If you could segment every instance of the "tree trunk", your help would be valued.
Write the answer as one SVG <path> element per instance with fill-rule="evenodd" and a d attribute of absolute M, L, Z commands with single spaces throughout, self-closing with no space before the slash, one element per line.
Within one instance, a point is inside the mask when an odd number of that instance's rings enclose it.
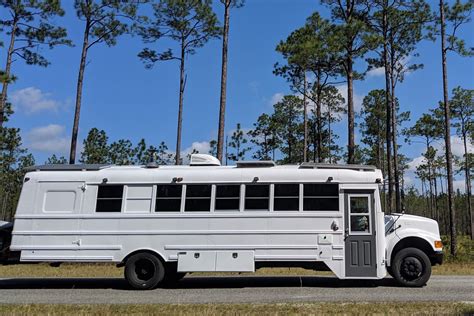
<path fill-rule="evenodd" d="M 182 123 L 183 102 L 184 100 L 185 78 L 185 45 L 183 41 L 181 47 L 180 71 L 180 77 L 179 100 L 178 118 L 177 127 L 177 134 L 176 149 L 175 164 L 180 166 L 181 162 L 180 154 L 181 156 L 181 145 Z"/>
<path fill-rule="evenodd" d="M 228 48 L 229 22 L 231 0 L 226 0 L 225 3 L 224 24 L 223 37 L 222 56 L 221 79 L 220 109 L 219 114 L 218 138 L 217 141 L 217 158 L 222 162 L 225 125 L 226 96 L 227 80 L 227 70 Z"/>
<path fill-rule="evenodd" d="M 348 101 L 347 106 L 348 106 L 347 110 L 348 116 L 348 164 L 355 164 L 355 150 L 354 127 L 354 115 L 353 92 L 353 72 L 352 68 L 353 66 L 352 55 L 348 53 L 347 62 L 347 80 L 348 88 L 347 95 Z"/>
<path fill-rule="evenodd" d="M 317 83 L 317 94 L 316 111 L 317 133 L 317 159 L 320 164 L 323 160 L 322 149 L 322 143 L 323 141 L 322 134 L 321 103 L 322 88 L 320 84 L 320 75 L 318 72 Z"/>
<path fill-rule="evenodd" d="M 385 74 L 385 92 L 386 114 L 386 138 L 387 170 L 388 186 L 387 209 L 390 214 L 393 210 L 393 193 L 392 164 L 391 149 L 392 142 L 391 138 L 392 134 L 391 129 L 392 126 L 391 121 L 391 99 L 390 72 L 390 65 L 389 61 L 386 29 L 387 17 L 385 11 L 384 12 L 383 20 L 384 26 L 384 35 L 383 54 Z"/>
<path fill-rule="evenodd" d="M 333 163 L 332 156 L 332 152 L 331 148 L 332 142 L 332 137 L 331 118 L 331 111 L 329 107 L 328 108 L 328 145 L 327 149 L 328 151 L 328 155 L 329 163 L 331 164 Z"/>
<path fill-rule="evenodd" d="M 395 87 L 396 85 L 394 75 L 395 68 L 394 53 L 392 48 L 391 59 L 390 79 L 391 85 L 391 96 L 390 100 L 391 106 L 391 121 L 392 125 L 391 130 L 393 146 L 393 160 L 394 176 L 395 198 L 395 206 L 396 212 L 401 213 L 401 195 L 399 173 L 398 155 L 397 128 L 397 116 L 395 94 Z M 390 38 L 390 44 L 393 48 L 393 38 Z"/>
<path fill-rule="evenodd" d="M 86 24 L 83 37 L 83 42 L 81 56 L 80 65 L 78 75 L 76 94 L 76 98 L 74 119 L 71 137 L 69 164 L 75 164 L 77 143 L 79 125 L 81 106 L 82 96 L 83 82 L 87 56 L 89 42 L 90 22 L 91 21 L 87 21 Z"/>
<path fill-rule="evenodd" d="M 470 171 L 469 166 L 467 144 L 467 131 L 465 131 L 465 128 L 463 123 L 463 130 L 462 132 L 463 136 L 464 154 L 465 158 L 464 161 L 466 189 L 467 210 L 468 212 L 469 219 L 470 225 L 470 232 L 471 240 L 474 240 L 474 218 L 473 211 L 471 205 L 471 188 Z"/>
<path fill-rule="evenodd" d="M 448 207 L 450 219 L 451 255 L 456 257 L 457 251 L 457 240 L 456 225 L 455 218 L 456 220 L 454 200 L 452 156 L 450 134 L 450 111 L 448 95 L 447 67 L 445 41 L 445 28 L 444 5 L 444 1 L 440 0 L 440 8 L 441 40 L 442 62 L 443 86 L 444 108 L 444 116 L 445 120 L 444 125 L 445 135 L 446 159 L 448 186 Z"/>
<path fill-rule="evenodd" d="M 304 89 L 303 98 L 303 110 L 304 118 L 303 116 L 304 122 L 303 121 L 304 127 L 304 139 L 303 158 L 303 162 L 307 162 L 307 147 L 308 140 L 307 142 L 308 137 L 308 133 L 307 112 L 307 95 L 306 97 L 307 91 L 307 82 L 306 71 L 304 74 L 304 84 L 303 91 Z"/>
<path fill-rule="evenodd" d="M 12 57 L 15 44 L 15 39 L 17 27 L 18 19 L 15 15 L 13 20 L 13 24 L 11 30 L 10 42 L 9 47 L 7 53 L 7 59 L 5 69 L 5 79 L 2 86 L 2 90 L 0 98 L 0 129 L 2 128 L 5 120 L 5 110 L 7 98 L 7 93 L 11 72 Z"/>

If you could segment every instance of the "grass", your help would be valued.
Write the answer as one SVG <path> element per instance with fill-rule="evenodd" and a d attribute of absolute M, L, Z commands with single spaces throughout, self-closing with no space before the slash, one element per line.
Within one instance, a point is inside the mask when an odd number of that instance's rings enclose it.
<path fill-rule="evenodd" d="M 404 315 L 469 315 L 474 313 L 474 305 L 467 303 L 431 302 L 411 303 L 400 303 L 300 303 L 264 304 L 168 304 L 148 305 L 144 304 L 138 305 L 52 305 L 48 304 L 0 305 L 0 315 L 7 315 L 119 315 L 123 314 L 130 315 L 295 315 L 299 314 L 312 315 Z"/>

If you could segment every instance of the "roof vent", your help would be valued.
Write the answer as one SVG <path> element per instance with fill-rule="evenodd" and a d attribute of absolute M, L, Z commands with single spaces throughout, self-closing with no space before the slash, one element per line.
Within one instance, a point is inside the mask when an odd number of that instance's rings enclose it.
<path fill-rule="evenodd" d="M 216 158 L 210 155 L 204 154 L 193 154 L 191 155 L 190 164 L 192 166 L 221 166 L 221 165 L 220 161 Z"/>
<path fill-rule="evenodd" d="M 257 168 L 274 167 L 276 166 L 275 162 L 270 160 L 267 160 L 263 161 L 237 161 L 237 168 Z"/>

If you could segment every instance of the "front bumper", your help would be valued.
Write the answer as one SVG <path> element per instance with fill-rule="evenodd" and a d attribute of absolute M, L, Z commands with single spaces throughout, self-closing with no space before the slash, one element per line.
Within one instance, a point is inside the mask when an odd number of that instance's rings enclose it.
<path fill-rule="evenodd" d="M 441 265 L 443 261 L 444 255 L 445 254 L 441 251 L 436 251 L 438 252 L 434 252 L 430 257 L 430 260 L 433 266 L 434 265 Z"/>

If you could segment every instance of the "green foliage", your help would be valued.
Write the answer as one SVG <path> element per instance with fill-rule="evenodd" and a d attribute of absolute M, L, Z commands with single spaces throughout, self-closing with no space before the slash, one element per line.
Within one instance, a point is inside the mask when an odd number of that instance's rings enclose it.
<path fill-rule="evenodd" d="M 141 139 L 135 147 L 130 140 L 122 139 L 115 141 L 110 144 L 108 142 L 108 137 L 105 131 L 92 128 L 89 132 L 87 137 L 83 143 L 83 149 L 80 161 L 82 163 L 94 163 L 122 165 L 145 165 L 150 162 L 153 161 L 161 165 L 171 164 L 174 156 L 168 151 L 168 147 L 163 141 L 156 147 L 152 145 L 147 145 L 144 139 Z"/>
<path fill-rule="evenodd" d="M 108 46 L 114 46 L 117 41 L 117 37 L 126 33 L 129 31 L 129 23 L 137 19 L 137 10 L 139 1 L 105 0 L 75 0 L 74 5 L 77 17 L 85 23 L 85 38 L 88 42 L 86 47 L 86 51 L 95 44 L 104 43 Z"/>
<path fill-rule="evenodd" d="M 11 219 L 16 208 L 17 200 L 19 196 L 23 179 L 25 173 L 24 169 L 35 164 L 33 156 L 28 153 L 27 149 L 23 147 L 19 129 L 17 128 L 3 126 L 0 129 L 0 218 L 6 220 Z M 12 114 L 11 110 L 7 113 Z"/>
<path fill-rule="evenodd" d="M 59 0 L 20 0 L 16 1 L 6 0 L 0 0 L 0 6 L 5 13 L 0 20 L 0 29 L 3 29 L 7 35 L 13 38 L 14 46 L 12 52 L 14 56 L 24 60 L 27 64 L 43 66 L 48 66 L 49 62 L 40 52 L 39 48 L 45 46 L 52 48 L 58 45 L 71 45 L 72 43 L 67 37 L 67 32 L 65 28 L 56 26 L 50 22 L 57 16 L 63 16 L 64 12 L 62 8 Z"/>
<path fill-rule="evenodd" d="M 209 142 L 210 148 L 208 153 L 213 156 L 216 157 L 217 157 L 217 141 L 213 139 Z"/>
<path fill-rule="evenodd" d="M 447 45 L 445 48 L 446 51 L 452 51 L 462 56 L 469 57 L 474 55 L 474 47 L 466 47 L 466 43 L 462 38 L 458 37 L 458 33 L 462 25 L 468 24 L 472 18 L 472 12 L 474 8 L 474 2 L 471 0 L 467 0 L 464 4 L 461 0 L 456 0 L 451 7 L 446 2 L 444 7 L 445 17 L 445 24 L 447 36 Z M 432 37 L 434 38 L 439 35 L 436 24 L 432 29 Z"/>
<path fill-rule="evenodd" d="M 298 163 L 302 162 L 302 141 L 303 135 L 302 116 L 303 110 L 301 101 L 298 97 L 291 95 L 285 95 L 281 101 L 274 105 L 274 111 L 272 118 L 275 123 L 275 128 L 280 150 L 283 154 L 281 161 L 283 163 Z"/>
<path fill-rule="evenodd" d="M 277 148 L 279 141 L 277 137 L 276 124 L 273 117 L 265 113 L 263 113 L 258 117 L 257 122 L 253 123 L 254 128 L 247 133 L 251 137 L 250 140 L 257 148 L 253 153 L 252 158 L 259 160 L 270 160 L 274 159 Z"/>
<path fill-rule="evenodd" d="M 229 147 L 234 149 L 234 153 L 228 153 L 228 159 L 232 161 L 236 161 L 245 160 L 245 156 L 246 154 L 250 149 L 246 144 L 248 143 L 248 139 L 246 137 L 244 132 L 241 128 L 241 124 L 237 122 L 236 130 L 232 133 L 231 140 L 228 145 Z"/>
<path fill-rule="evenodd" d="M 108 146 L 108 161 L 113 164 L 120 165 L 128 165 L 133 163 L 134 156 L 135 154 L 135 150 L 130 140 L 121 139 L 114 142 Z"/>
<path fill-rule="evenodd" d="M 54 154 L 50 157 L 49 157 L 45 163 L 46 164 L 50 165 L 55 164 L 68 164 L 68 163 L 67 159 L 63 156 L 58 157 Z"/>
<path fill-rule="evenodd" d="M 81 158 L 79 162 L 89 164 L 104 164 L 108 162 L 108 138 L 104 130 L 99 130 L 96 128 L 92 128 L 89 132 L 87 138 L 83 141 L 83 145 L 84 149 L 81 153 Z"/>
<path fill-rule="evenodd" d="M 203 47 L 209 40 L 220 36 L 221 30 L 217 17 L 212 10 L 212 0 L 160 0 L 153 4 L 153 17 L 145 17 L 142 23 L 136 23 L 134 27 L 138 35 L 142 37 L 144 43 L 148 44 L 156 42 L 164 38 L 169 38 L 179 43 L 182 54 L 175 55 L 171 48 L 161 52 L 148 48 L 144 48 L 138 55 L 142 60 L 147 68 L 151 68 L 157 61 L 180 60 L 186 56 L 195 54 L 197 48 Z"/>
<path fill-rule="evenodd" d="M 377 166 L 385 172 L 387 170 L 386 161 L 386 109 L 385 90 L 377 89 L 369 92 L 369 93 L 363 100 L 362 107 L 359 116 L 361 120 L 359 127 L 362 137 L 361 142 L 365 145 L 362 150 L 365 163 Z M 397 117 L 397 123 L 399 126 L 409 120 L 410 112 L 403 112 L 399 113 L 399 104 L 397 98 L 395 102 Z"/>

